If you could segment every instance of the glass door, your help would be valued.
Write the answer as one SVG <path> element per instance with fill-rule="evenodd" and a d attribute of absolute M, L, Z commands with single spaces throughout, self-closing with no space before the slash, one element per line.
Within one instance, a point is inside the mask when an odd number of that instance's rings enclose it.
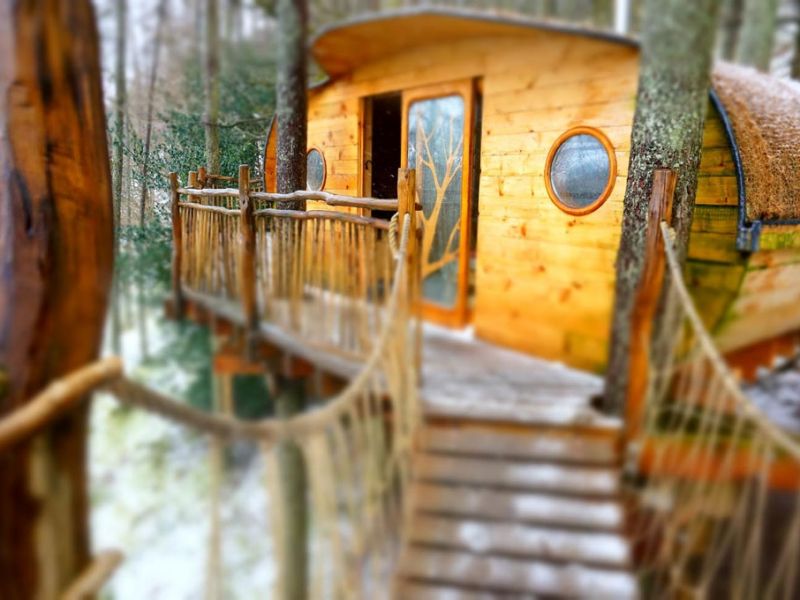
<path fill-rule="evenodd" d="M 467 294 L 469 259 L 470 220 L 469 200 L 473 82 L 469 80 L 406 91 L 403 95 L 403 162 L 407 167 L 416 169 L 417 200 L 422 206 L 421 218 L 424 224 L 424 236 L 420 246 L 422 274 L 423 317 L 454 327 L 466 325 L 468 314 Z"/>

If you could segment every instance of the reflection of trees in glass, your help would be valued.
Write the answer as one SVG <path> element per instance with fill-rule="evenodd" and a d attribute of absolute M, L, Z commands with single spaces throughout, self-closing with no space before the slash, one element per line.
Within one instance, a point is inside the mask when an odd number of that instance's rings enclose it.
<path fill-rule="evenodd" d="M 422 218 L 424 225 L 424 233 L 421 250 L 424 293 L 426 298 L 441 304 L 450 305 L 454 304 L 458 283 L 458 264 L 461 223 L 461 204 L 464 104 L 460 95 L 414 102 L 409 117 L 409 164 L 413 164 L 417 171 L 418 195 L 423 205 Z"/>

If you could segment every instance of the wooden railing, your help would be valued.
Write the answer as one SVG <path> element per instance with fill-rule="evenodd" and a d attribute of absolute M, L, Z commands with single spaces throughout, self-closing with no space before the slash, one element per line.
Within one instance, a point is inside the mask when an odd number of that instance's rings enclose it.
<path fill-rule="evenodd" d="M 414 189 L 406 184 L 413 179 L 413 171 L 401 170 L 398 199 L 355 198 L 321 192 L 303 191 L 287 194 L 250 191 L 248 167 L 242 166 L 239 175 L 239 188 L 205 189 L 179 186 L 176 174 L 170 174 L 174 241 L 173 292 L 175 305 L 180 310 L 187 296 L 202 300 L 226 301 L 228 310 L 233 305 L 253 338 L 258 336 L 265 323 L 280 328 L 307 345 L 362 361 L 372 348 L 393 283 L 396 222 L 370 216 L 373 210 L 409 214 L 416 239 Z M 308 202 L 323 203 L 322 209 L 294 210 L 276 207 L 290 205 L 303 209 Z M 192 172 L 187 180 L 190 185 L 198 180 Z"/>
<path fill-rule="evenodd" d="M 742 391 L 705 328 L 686 287 L 673 244 L 672 230 L 661 220 L 652 258 L 662 263 L 655 270 L 669 274 L 668 296 L 662 300 L 662 322 L 657 333 L 645 342 L 654 349 L 653 356 L 667 356 L 667 361 L 650 361 L 643 402 L 629 413 L 630 458 L 628 474 L 633 501 L 630 526 L 636 567 L 646 598 L 797 598 L 800 593 L 800 442 L 775 425 Z"/>
<path fill-rule="evenodd" d="M 213 445 L 239 440 L 259 444 L 265 459 L 267 493 L 275 559 L 281 566 L 282 530 L 282 486 L 277 449 L 281 441 L 292 440 L 302 450 L 308 472 L 313 539 L 309 545 L 312 589 L 316 596 L 350 598 L 384 598 L 403 529 L 407 486 L 410 476 L 411 441 L 419 423 L 416 320 L 411 317 L 417 293 L 416 273 L 409 253 L 413 216 L 405 213 L 396 243 L 390 242 L 392 267 L 391 288 L 385 292 L 384 312 L 374 332 L 374 341 L 357 374 L 341 392 L 317 408 L 288 419 L 271 418 L 252 422 L 200 411 L 125 377 L 120 359 L 109 357 L 52 384 L 23 407 L 0 420 L 0 452 L 40 432 L 66 412 L 76 409 L 92 390 L 104 390 L 114 395 L 119 401 L 149 411 L 208 435 Z M 118 551 L 99 555 L 68 589 L 66 598 L 79 598 L 96 593 L 122 558 Z M 272 594 L 265 590 L 264 597 L 282 597 L 280 576 Z M 218 552 L 219 537 L 211 540 L 208 553 Z M 211 503 L 211 519 L 220 505 Z"/>

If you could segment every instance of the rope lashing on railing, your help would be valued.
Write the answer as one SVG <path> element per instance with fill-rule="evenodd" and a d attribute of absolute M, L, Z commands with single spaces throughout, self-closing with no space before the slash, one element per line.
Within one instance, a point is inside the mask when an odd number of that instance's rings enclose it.
<path fill-rule="evenodd" d="M 647 598 L 795 598 L 800 586 L 800 444 L 776 425 L 742 392 L 704 326 L 686 286 L 668 225 L 660 224 L 669 279 L 660 328 L 651 343 L 654 349 L 642 427 L 630 445 L 633 461 L 629 469 L 632 504 L 628 529 L 634 556 L 634 566 Z"/>

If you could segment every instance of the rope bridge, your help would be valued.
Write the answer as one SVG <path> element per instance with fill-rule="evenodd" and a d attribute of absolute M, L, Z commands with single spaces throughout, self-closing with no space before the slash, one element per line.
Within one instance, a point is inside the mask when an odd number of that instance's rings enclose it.
<path fill-rule="evenodd" d="M 663 325 L 653 339 L 653 355 L 667 359 L 652 364 L 641 426 L 634 424 L 635 435 L 628 448 L 632 461 L 627 473 L 631 495 L 630 534 L 643 596 L 649 598 L 796 598 L 800 591 L 800 444 L 774 425 L 741 390 L 704 327 L 687 290 L 673 244 L 673 233 L 664 221 L 660 225 L 669 280 Z"/>
<path fill-rule="evenodd" d="M 344 390 L 321 407 L 288 419 L 269 419 L 251 422 L 196 410 L 125 377 L 119 358 L 104 359 L 54 383 L 21 409 L 0 422 L 0 450 L 30 436 L 79 403 L 93 390 L 106 390 L 120 400 L 210 435 L 213 447 L 237 439 L 258 444 L 265 459 L 268 498 L 281 499 L 284 491 L 276 451 L 281 441 L 291 440 L 301 448 L 308 468 L 310 516 L 314 538 L 309 545 L 312 597 L 379 597 L 385 593 L 399 543 L 404 520 L 406 487 L 409 480 L 411 440 L 419 422 L 416 328 L 412 313 L 416 282 L 408 255 L 412 217 L 405 215 L 399 241 L 393 242 L 391 288 L 385 294 L 385 309 L 377 333 L 361 369 Z M 75 599 L 96 592 L 119 562 L 119 553 L 101 554 L 74 585 Z M 269 510 L 278 562 L 283 542 L 281 501 L 270 501 Z M 219 539 L 211 538 L 209 557 L 219 551 Z M 217 581 L 207 589 L 222 590 Z M 213 503 L 212 513 L 218 510 L 218 503 Z"/>

